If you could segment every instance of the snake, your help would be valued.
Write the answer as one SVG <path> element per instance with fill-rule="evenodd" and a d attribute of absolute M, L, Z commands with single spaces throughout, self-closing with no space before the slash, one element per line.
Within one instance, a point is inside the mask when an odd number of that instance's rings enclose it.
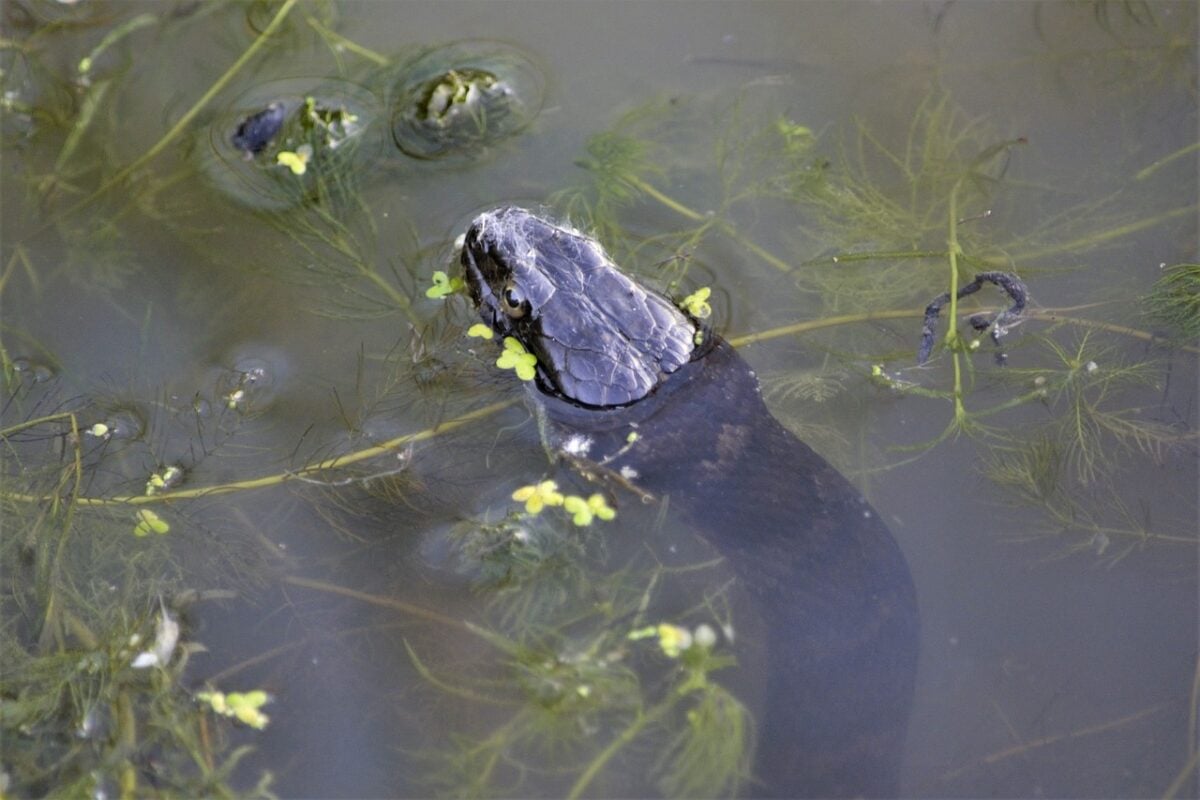
<path fill-rule="evenodd" d="M 776 419 L 764 401 L 756 374 L 728 342 L 665 295 L 626 275 L 595 237 L 521 207 L 504 206 L 478 214 L 464 236 L 460 259 L 467 290 L 483 322 L 503 339 L 513 338 L 537 359 L 525 392 L 540 421 L 542 436 L 549 450 L 584 459 L 626 479 L 630 490 L 670 499 L 670 508 L 723 556 L 767 627 L 765 701 L 756 721 L 752 779 L 743 787 L 750 796 L 894 796 L 900 792 L 900 772 L 915 686 L 920 628 L 916 592 L 904 554 L 880 515 L 850 481 Z"/>

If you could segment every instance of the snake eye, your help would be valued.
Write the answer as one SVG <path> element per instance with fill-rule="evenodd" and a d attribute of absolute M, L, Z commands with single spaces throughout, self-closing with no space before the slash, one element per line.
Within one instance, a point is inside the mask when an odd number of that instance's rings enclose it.
<path fill-rule="evenodd" d="M 501 295 L 501 306 L 506 315 L 513 319 L 518 319 L 524 317 L 530 308 L 522 293 L 511 280 L 505 287 Z"/>

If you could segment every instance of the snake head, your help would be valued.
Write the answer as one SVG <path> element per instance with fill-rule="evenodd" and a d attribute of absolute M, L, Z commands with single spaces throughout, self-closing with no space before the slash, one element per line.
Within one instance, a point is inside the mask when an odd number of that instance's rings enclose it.
<path fill-rule="evenodd" d="M 650 395 L 665 378 L 691 359 L 697 327 L 662 294 L 645 288 L 622 273 L 595 239 L 516 207 L 504 207 L 478 215 L 465 236 L 461 259 L 469 292 L 484 322 L 502 337 L 511 336 L 537 357 L 536 383 L 539 389 L 582 405 L 600 407 L 627 405 Z"/>

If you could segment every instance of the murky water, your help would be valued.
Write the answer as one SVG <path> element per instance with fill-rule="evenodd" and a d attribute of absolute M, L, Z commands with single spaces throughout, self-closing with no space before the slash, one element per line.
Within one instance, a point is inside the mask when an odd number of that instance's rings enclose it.
<path fill-rule="evenodd" d="M 764 630 L 729 571 L 667 508 L 620 502 L 616 520 L 577 527 L 554 509 L 526 517 L 512 491 L 552 477 L 580 492 L 587 484 L 547 462 L 516 377 L 495 367 L 495 345 L 464 335 L 475 319 L 464 297 L 427 298 L 436 269 L 455 275 L 454 240 L 478 211 L 509 202 L 543 207 L 597 233 L 622 264 L 677 297 L 708 284 L 722 335 L 781 334 L 743 347 L 774 413 L 861 486 L 887 521 L 911 565 L 922 614 L 922 653 L 900 791 L 911 796 L 1194 796 L 1197 651 L 1196 267 L 1197 249 L 1195 4 L 623 3 L 121 3 L 12 0 L 4 5 L 1 279 L 5 371 L 3 773 L 12 795 L 251 791 L 266 771 L 284 796 L 519 795 L 694 793 L 690 769 L 715 793 L 756 793 L 737 773 L 739 735 L 705 723 L 701 693 L 670 706 L 688 661 L 636 631 L 661 622 L 735 629 L 712 653 L 742 658 L 740 668 L 716 671 L 752 713 L 787 698 L 758 698 Z M 1032 314 L 1000 342 L 955 355 L 938 345 L 928 366 L 914 366 L 924 304 L 949 287 L 952 248 L 964 282 L 981 270 L 1014 271 L 1029 285 Z M 483 120 L 451 146 L 395 145 L 413 101 L 425 120 L 441 106 L 420 75 L 491 70 L 519 105 Z M 270 692 L 263 730 L 199 707 L 195 691 Z M 256 157 L 233 144 L 239 124 L 278 101 L 291 120 Z M 161 669 L 129 666 L 163 629 L 161 607 L 183 626 Z M 318 149 L 302 175 L 274 159 L 316 140 Z M 962 303 L 994 309 L 1006 299 L 990 286 Z M 239 746 L 252 748 L 227 775 L 216 772 Z"/>

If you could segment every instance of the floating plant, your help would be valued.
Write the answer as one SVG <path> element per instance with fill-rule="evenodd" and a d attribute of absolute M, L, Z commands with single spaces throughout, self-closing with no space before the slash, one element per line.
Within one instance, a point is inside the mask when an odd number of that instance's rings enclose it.
<path fill-rule="evenodd" d="M 373 94 L 357 85 L 337 80 L 286 79 L 262 84 L 245 93 L 209 128 L 210 148 L 201 148 L 206 174 L 223 191 L 245 205 L 268 210 L 280 210 L 321 198 L 323 182 L 337 182 L 346 170 L 359 170 L 379 152 L 378 126 L 379 106 Z"/>
<path fill-rule="evenodd" d="M 541 72 L 531 59 L 520 51 L 500 43 L 477 40 L 456 43 L 428 50 L 405 65 L 402 76 L 392 92 L 392 134 L 397 147 L 407 155 L 422 159 L 439 159 L 470 156 L 524 129 L 537 115 L 543 102 L 545 82 Z"/>

